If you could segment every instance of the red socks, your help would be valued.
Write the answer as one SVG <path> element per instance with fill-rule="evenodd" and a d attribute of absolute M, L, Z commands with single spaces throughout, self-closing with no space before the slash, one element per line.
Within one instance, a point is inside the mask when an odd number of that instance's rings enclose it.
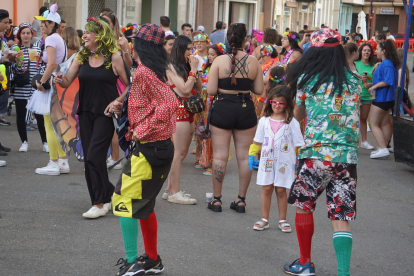
<path fill-rule="evenodd" d="M 145 254 L 147 254 L 148 255 L 150 259 L 154 260 L 154 261 L 158 259 L 157 246 L 157 222 L 155 214 L 155 212 L 152 212 L 147 219 L 147 220 L 140 219 L 140 224 L 144 242 L 145 250 Z"/>
<path fill-rule="evenodd" d="M 295 222 L 296 229 L 297 235 L 300 251 L 300 261 L 301 265 L 305 265 L 307 263 L 311 262 L 311 249 L 312 237 L 314 232 L 314 228 L 313 213 L 308 213 L 304 214 L 300 213 L 296 213 Z"/>

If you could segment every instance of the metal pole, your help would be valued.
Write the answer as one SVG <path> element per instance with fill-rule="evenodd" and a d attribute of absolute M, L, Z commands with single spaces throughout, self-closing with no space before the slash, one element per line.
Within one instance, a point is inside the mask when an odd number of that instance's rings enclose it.
<path fill-rule="evenodd" d="M 407 6 L 407 2 L 408 1 L 404 0 L 404 5 L 407 19 L 406 23 L 407 21 L 404 43 L 404 48 L 403 59 L 402 70 L 401 74 L 400 85 L 397 90 L 397 95 L 395 103 L 395 111 L 394 115 L 398 117 L 398 111 L 400 111 L 403 117 L 404 113 L 401 103 L 402 100 L 405 82 L 405 77 L 407 60 L 407 56 L 409 44 L 409 38 L 411 22 L 413 4 L 413 0 L 409 0 L 409 4 Z M 414 116 L 413 119 L 414 121 Z"/>

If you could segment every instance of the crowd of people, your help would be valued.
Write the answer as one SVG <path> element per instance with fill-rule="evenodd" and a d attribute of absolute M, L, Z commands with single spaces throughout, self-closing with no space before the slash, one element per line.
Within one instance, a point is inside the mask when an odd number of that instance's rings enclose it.
<path fill-rule="evenodd" d="M 92 207 L 82 215 L 92 220 L 104 216 L 111 210 L 120 220 L 126 258 L 118 261 L 121 266 L 117 275 L 159 274 L 165 269 L 157 250 L 157 221 L 154 210 L 155 200 L 166 179 L 168 184 L 162 195 L 163 199 L 176 204 L 197 204 L 197 199 L 181 190 L 180 183 L 183 162 L 187 155 L 192 141 L 196 143 L 194 166 L 212 179 L 213 195 L 207 206 L 212 212 L 223 212 L 222 190 L 228 162 L 232 156 L 230 144 L 233 139 L 239 175 L 239 190 L 229 208 L 239 213 L 246 213 L 246 200 L 253 169 L 258 170 L 256 183 L 262 187 L 261 200 L 262 218 L 253 225 L 253 230 L 262 231 L 269 228 L 269 215 L 273 190 L 276 194 L 279 213 L 278 228 L 285 233 L 293 232 L 287 217 L 288 203 L 296 207 L 295 223 L 301 258 L 283 266 L 283 271 L 291 275 L 315 275 L 315 266 L 311 261 L 311 243 L 314 230 L 313 213 L 317 198 L 326 190 L 328 215 L 334 231 L 333 242 L 337 258 L 339 276 L 349 275 L 352 246 L 352 234 L 348 222 L 356 219 L 356 196 L 358 148 L 375 149 L 367 140 L 368 123 L 379 148 L 371 153 L 372 159 L 390 156 L 392 135 L 392 111 L 402 66 L 402 54 L 389 37 L 379 33 L 369 41 L 354 42 L 355 36 L 344 40 L 338 32 L 324 26 L 316 30 L 287 31 L 281 34 L 274 27 L 248 32 L 245 23 L 216 22 L 214 33 L 207 35 L 202 25 L 195 32 L 189 23 L 182 24 L 181 34 L 170 31 L 170 18 L 161 16 L 160 25 L 130 23 L 122 28 L 114 12 L 105 7 L 98 16 L 88 18 L 84 30 L 75 30 L 61 19 L 56 3 L 49 8 L 42 7 L 32 24 L 24 22 L 17 27 L 11 25 L 8 11 L 0 10 L 1 56 L 1 64 L 7 71 L 0 78 L 3 85 L 0 95 L 0 114 L 4 115 L 11 95 L 16 109 L 16 125 L 21 142 L 20 153 L 29 151 L 27 132 L 38 128 L 43 151 L 48 152 L 50 160 L 47 166 L 34 170 L 37 174 L 58 175 L 70 172 L 66 149 L 62 148 L 60 132 L 56 130 L 56 121 L 51 115 L 51 95 L 54 86 L 64 88 L 79 85 L 75 115 L 79 126 L 79 137 L 75 139 L 82 149 L 86 180 Z M 145 254 L 137 257 L 138 218 L 144 239 Z M 109 180 L 107 167 L 123 170 L 115 187 Z M 69 60 L 70 68 L 65 74 L 58 72 L 58 65 Z M 120 146 L 126 151 L 127 161 L 122 166 L 119 151 Z M 11 151 L 0 144 L 0 157 Z M 11 126 L 2 115 L 0 125 Z M 0 161 L 0 166 L 6 166 L 6 161 Z M 408 88 L 409 75 L 405 76 Z"/>

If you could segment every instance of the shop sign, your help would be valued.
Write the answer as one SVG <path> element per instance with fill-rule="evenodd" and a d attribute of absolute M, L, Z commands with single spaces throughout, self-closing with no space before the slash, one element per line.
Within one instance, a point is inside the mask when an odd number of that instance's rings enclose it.
<path fill-rule="evenodd" d="M 136 5 L 135 0 L 127 0 L 126 3 L 126 18 L 135 18 L 135 7 Z"/>
<path fill-rule="evenodd" d="M 381 7 L 380 12 L 380 14 L 394 14 L 394 7 Z"/>

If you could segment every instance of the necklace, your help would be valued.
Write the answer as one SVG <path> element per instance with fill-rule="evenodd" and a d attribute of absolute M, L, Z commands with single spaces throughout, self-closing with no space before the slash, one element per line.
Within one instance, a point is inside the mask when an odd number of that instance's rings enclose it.
<path fill-rule="evenodd" d="M 264 75 L 265 76 L 268 70 L 278 59 L 276 56 L 275 58 L 271 58 L 266 64 L 262 65 L 262 71 Z"/>
<path fill-rule="evenodd" d="M 290 49 L 286 54 L 283 59 L 282 62 L 283 66 L 284 65 L 288 64 L 288 62 L 290 58 L 290 57 L 294 50 L 292 49 Z"/>

